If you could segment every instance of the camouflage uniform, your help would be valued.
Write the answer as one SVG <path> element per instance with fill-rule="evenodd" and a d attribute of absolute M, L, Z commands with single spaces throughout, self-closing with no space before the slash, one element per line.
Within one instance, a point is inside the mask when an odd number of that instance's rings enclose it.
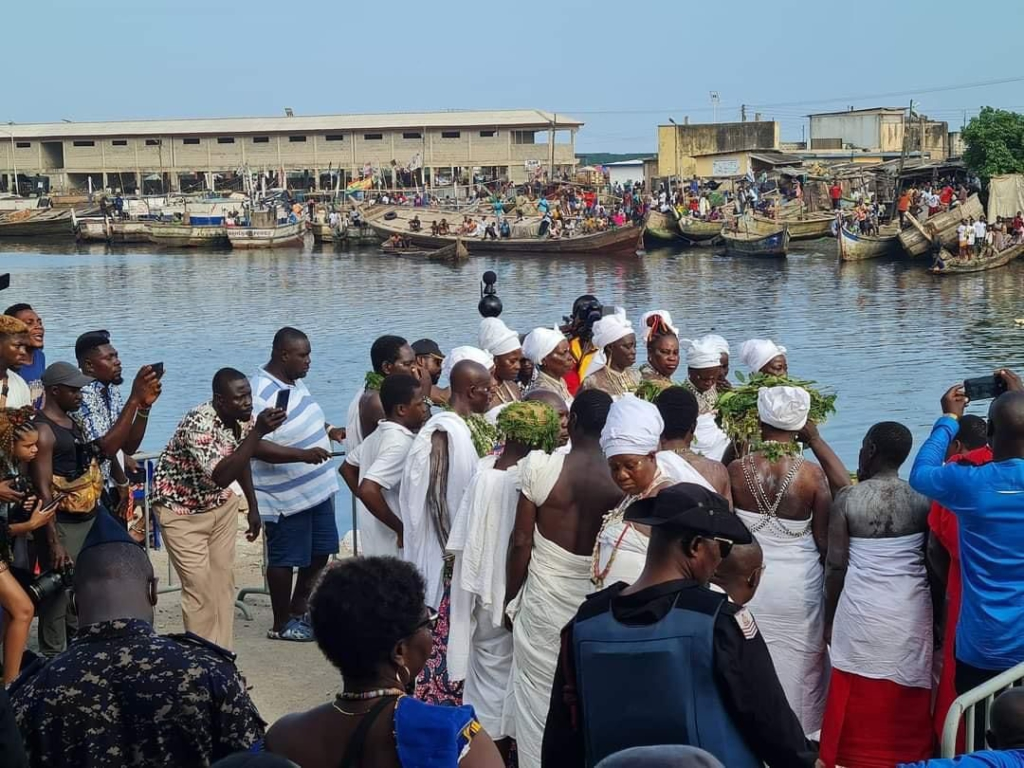
<path fill-rule="evenodd" d="M 11 693 L 13 706 L 32 766 L 119 768 L 123 766 L 205 766 L 227 755 L 248 749 L 264 735 L 264 724 L 246 691 L 245 684 L 234 665 L 234 655 L 193 635 L 158 636 L 150 623 L 135 618 L 97 623 L 83 628 L 69 649 L 35 670 L 29 669 L 20 677 Z"/>

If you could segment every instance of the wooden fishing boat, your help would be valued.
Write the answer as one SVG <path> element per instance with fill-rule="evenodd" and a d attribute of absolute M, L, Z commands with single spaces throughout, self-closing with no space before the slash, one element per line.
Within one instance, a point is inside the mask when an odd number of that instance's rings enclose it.
<path fill-rule="evenodd" d="M 72 211 L 65 209 L 61 210 L 49 208 L 45 209 L 26 209 L 0 214 L 0 237 L 21 238 L 69 238 L 73 236 Z"/>
<path fill-rule="evenodd" d="M 935 264 L 929 270 L 932 274 L 943 275 L 963 274 L 994 269 L 1006 265 L 1024 253 L 1024 243 L 1008 246 L 1001 251 L 996 251 L 993 246 L 989 245 L 982 250 L 981 254 L 966 260 L 955 256 L 944 248 L 940 252 L 941 264 Z"/>
<path fill-rule="evenodd" d="M 443 261 L 461 261 L 469 258 L 469 252 L 460 237 L 456 242 L 436 250 L 427 250 L 414 247 L 406 247 L 395 246 L 388 241 L 381 246 L 381 252 L 388 255 L 417 257 Z"/>
<path fill-rule="evenodd" d="M 518 237 L 493 239 L 467 239 L 472 254 L 492 253 L 549 254 L 559 255 L 580 254 L 626 254 L 635 255 L 642 243 L 643 229 L 632 224 L 599 232 L 558 238 Z M 384 206 L 368 215 L 368 222 L 382 241 L 396 234 L 406 237 L 413 246 L 429 250 L 437 250 L 454 243 L 459 239 L 459 235 L 432 235 L 429 230 L 430 222 L 423 221 L 423 230 L 414 233 L 409 227 L 409 220 L 415 215 L 423 213 L 418 209 L 407 209 Z"/>
<path fill-rule="evenodd" d="M 150 235 L 150 220 L 117 220 L 106 217 L 74 217 L 74 231 L 76 239 L 80 242 L 137 243 L 147 243 L 152 242 Z"/>
<path fill-rule="evenodd" d="M 878 236 L 861 234 L 844 224 L 837 238 L 839 261 L 857 261 L 877 258 L 895 253 L 898 249 L 898 224 L 887 225 L 880 228 Z"/>
<path fill-rule="evenodd" d="M 769 234 L 759 234 L 749 231 L 722 229 L 720 235 L 725 245 L 725 253 L 734 255 L 777 258 L 786 256 L 788 251 L 789 235 L 787 227 L 783 227 Z"/>
<path fill-rule="evenodd" d="M 355 225 L 347 222 L 335 229 L 326 222 L 315 222 L 311 227 L 315 243 L 324 244 L 322 243 L 357 245 L 377 245 L 380 241 L 375 231 L 369 226 L 365 224 Z"/>
<path fill-rule="evenodd" d="M 691 243 L 706 242 L 710 241 L 718 237 L 721 231 L 722 221 L 708 221 L 690 218 L 691 217 L 681 217 L 678 223 L 678 227 L 683 239 Z"/>
<path fill-rule="evenodd" d="M 977 220 L 985 213 L 978 195 L 972 195 L 964 204 L 930 217 L 924 222 L 920 222 L 908 212 L 907 218 L 911 225 L 900 232 L 899 241 L 909 256 L 925 256 L 931 249 L 930 238 L 936 234 L 941 238 L 942 246 L 948 248 L 957 246 L 957 228 L 961 222 L 970 218 Z"/>
<path fill-rule="evenodd" d="M 776 220 L 756 214 L 747 213 L 743 218 L 744 222 L 739 227 L 753 234 L 768 235 L 778 231 L 781 226 L 785 225 L 789 232 L 790 241 L 816 239 L 831 236 L 831 228 L 834 217 L 832 213 L 812 214 L 807 214 L 797 217 L 787 217 Z"/>
<path fill-rule="evenodd" d="M 665 213 L 652 209 L 647 212 L 645 223 L 644 240 L 652 247 L 656 247 L 681 240 L 680 224 L 674 213 Z"/>
<path fill-rule="evenodd" d="M 305 220 L 291 223 L 262 227 L 226 227 L 228 241 L 233 249 L 248 249 L 301 247 L 304 243 L 307 230 Z"/>
<path fill-rule="evenodd" d="M 154 221 L 149 224 L 149 242 L 170 248 L 195 247 L 224 247 L 228 245 L 226 226 L 195 225 L 178 222 L 160 222 Z"/>

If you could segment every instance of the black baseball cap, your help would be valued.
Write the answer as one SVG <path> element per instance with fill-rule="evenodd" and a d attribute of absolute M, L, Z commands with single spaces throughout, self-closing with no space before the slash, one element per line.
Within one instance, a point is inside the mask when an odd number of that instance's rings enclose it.
<path fill-rule="evenodd" d="M 444 360 L 445 356 L 436 342 L 430 339 L 422 339 L 413 343 L 411 346 L 414 352 L 417 357 L 424 356 L 430 356 L 438 358 L 440 360 Z"/>
<path fill-rule="evenodd" d="M 752 534 L 735 513 L 730 510 L 728 503 L 724 497 L 699 485 L 691 483 L 680 483 L 661 490 L 656 496 L 637 501 L 628 507 L 624 516 L 625 521 L 656 527 L 664 526 L 696 533 L 701 535 L 725 538 L 737 544 L 750 544 L 753 540 Z"/>
<path fill-rule="evenodd" d="M 60 361 L 52 364 L 46 368 L 41 377 L 41 381 L 44 387 L 56 385 L 63 385 L 73 388 L 80 388 L 94 381 L 93 377 L 82 374 L 78 368 L 68 362 Z"/>

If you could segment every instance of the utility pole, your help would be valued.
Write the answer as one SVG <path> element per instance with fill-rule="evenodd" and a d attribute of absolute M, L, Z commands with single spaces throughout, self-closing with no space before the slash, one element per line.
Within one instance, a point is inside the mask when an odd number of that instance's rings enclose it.
<path fill-rule="evenodd" d="M 716 91 L 709 92 L 710 98 L 712 104 L 713 112 L 713 123 L 717 123 L 717 109 L 719 101 L 719 93 Z"/>
<path fill-rule="evenodd" d="M 908 147 L 908 137 L 907 133 L 908 125 L 908 120 L 905 116 L 902 121 L 903 123 L 903 137 L 900 160 L 894 189 L 893 202 L 893 212 L 895 215 L 895 206 L 899 199 L 902 188 L 902 178 Z M 914 101 L 911 99 L 908 111 L 908 116 L 913 116 Z"/>
<path fill-rule="evenodd" d="M 742 103 L 741 108 L 741 122 L 746 122 L 746 105 Z"/>

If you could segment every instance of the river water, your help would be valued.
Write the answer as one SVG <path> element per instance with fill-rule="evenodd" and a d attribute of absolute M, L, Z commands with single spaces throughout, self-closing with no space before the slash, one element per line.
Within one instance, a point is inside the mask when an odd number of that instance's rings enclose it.
<path fill-rule="evenodd" d="M 939 411 L 938 398 L 952 383 L 1005 366 L 1024 368 L 1024 313 L 1024 263 L 975 275 L 941 278 L 928 275 L 922 262 L 880 260 L 838 265 L 833 239 L 797 245 L 787 260 L 773 261 L 723 257 L 708 249 L 651 251 L 644 258 L 475 257 L 461 266 L 382 256 L 375 249 L 244 252 L 156 251 L 142 246 L 0 243 L 0 271 L 12 273 L 12 287 L 3 294 L 4 305 L 27 300 L 42 314 L 47 327 L 47 360 L 73 360 L 74 339 L 84 330 L 108 329 L 120 353 L 128 383 L 139 365 L 165 362 L 164 395 L 154 408 L 143 450 L 159 451 L 186 410 L 209 398 L 211 377 L 219 367 L 232 366 L 249 373 L 268 359 L 272 334 L 283 325 L 297 326 L 312 338 L 313 364 L 307 383 L 333 423 L 344 424 L 346 407 L 369 367 L 369 344 L 382 333 L 435 338 L 443 348 L 476 343 L 480 275 L 494 269 L 507 325 L 521 332 L 560 321 L 580 293 L 591 293 L 626 308 L 634 322 L 647 309 L 668 308 L 683 337 L 716 331 L 734 346 L 751 337 L 770 337 L 787 347 L 791 373 L 838 392 L 837 413 L 821 431 L 852 470 L 864 431 L 878 420 L 898 420 L 912 429 L 917 449 Z M 978 403 L 969 410 L 983 415 L 988 403 Z M 339 518 L 346 519 L 347 499 L 339 504 Z"/>

